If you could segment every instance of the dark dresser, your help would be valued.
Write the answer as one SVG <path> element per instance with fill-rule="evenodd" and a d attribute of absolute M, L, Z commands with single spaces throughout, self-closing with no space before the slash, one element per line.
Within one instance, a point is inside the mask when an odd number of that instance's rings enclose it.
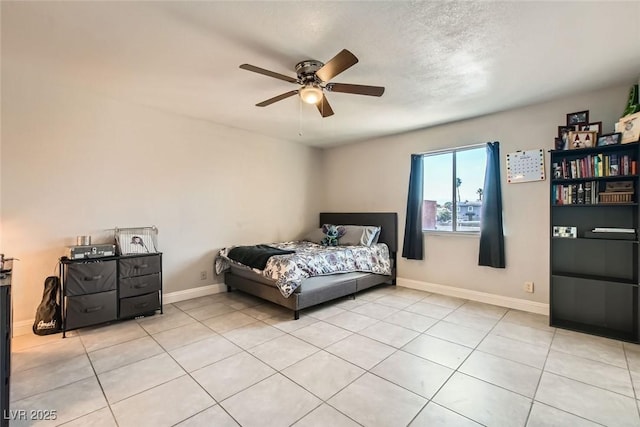
<path fill-rule="evenodd" d="M 78 259 L 60 258 L 61 293 L 60 297 L 63 322 L 63 336 L 66 331 L 117 320 L 153 314 L 158 310 L 162 311 L 162 253 L 126 255 L 87 259 Z"/>
<path fill-rule="evenodd" d="M 9 427 L 9 405 L 11 357 L 11 317 L 12 313 L 11 300 L 11 274 L 0 274 L 0 408 L 1 410 L 0 427 Z"/>

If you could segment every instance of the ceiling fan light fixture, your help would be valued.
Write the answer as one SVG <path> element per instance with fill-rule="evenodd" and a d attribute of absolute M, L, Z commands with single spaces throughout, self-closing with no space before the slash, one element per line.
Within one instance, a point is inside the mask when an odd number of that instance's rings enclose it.
<path fill-rule="evenodd" d="M 322 89 L 320 87 L 313 85 L 307 85 L 299 90 L 299 95 L 303 102 L 310 104 L 316 104 L 322 99 L 323 95 Z"/>

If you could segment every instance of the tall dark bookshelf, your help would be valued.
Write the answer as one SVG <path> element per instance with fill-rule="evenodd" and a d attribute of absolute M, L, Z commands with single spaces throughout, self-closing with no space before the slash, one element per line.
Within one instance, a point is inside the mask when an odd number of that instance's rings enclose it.
<path fill-rule="evenodd" d="M 557 327 L 634 342 L 640 342 L 638 309 L 639 297 L 639 247 L 638 236 L 639 214 L 639 194 L 640 142 L 570 150 L 551 150 L 550 212 L 550 325 Z M 576 227 L 575 237 L 554 237 L 554 227 Z M 633 233 L 593 232 L 596 228 L 633 230 Z M 608 170 L 597 170 L 597 164 L 603 162 L 606 157 Z M 562 169 L 562 165 L 576 165 L 572 172 L 571 167 Z M 615 161 L 616 167 L 610 168 Z"/>

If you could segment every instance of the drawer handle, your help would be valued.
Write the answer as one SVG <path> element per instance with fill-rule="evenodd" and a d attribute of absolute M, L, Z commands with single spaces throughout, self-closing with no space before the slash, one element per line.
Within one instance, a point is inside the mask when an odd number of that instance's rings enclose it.
<path fill-rule="evenodd" d="M 134 288 L 137 289 L 141 289 L 146 287 L 150 285 L 147 283 L 142 283 L 134 285 Z"/>
<path fill-rule="evenodd" d="M 143 264 L 141 265 L 136 265 L 135 264 L 134 269 L 137 269 L 148 268 L 148 264 Z"/>
<path fill-rule="evenodd" d="M 97 275 L 95 276 L 90 277 L 86 276 L 84 277 L 84 281 L 94 281 L 99 280 L 104 276 L 100 275 Z"/>
<path fill-rule="evenodd" d="M 95 306 L 97 307 L 92 307 L 84 309 L 84 313 L 90 313 L 102 310 L 103 308 L 103 306 Z"/>
<path fill-rule="evenodd" d="M 148 306 L 149 304 L 149 302 L 143 302 L 141 303 L 135 304 L 135 308 L 143 308 Z"/>

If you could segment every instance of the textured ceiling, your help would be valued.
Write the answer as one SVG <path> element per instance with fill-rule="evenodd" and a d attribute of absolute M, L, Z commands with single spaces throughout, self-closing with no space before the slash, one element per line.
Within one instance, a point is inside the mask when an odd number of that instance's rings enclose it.
<path fill-rule="evenodd" d="M 2 72 L 46 72 L 49 76 L 99 94 L 282 139 L 318 146 L 333 145 L 421 128 L 495 112 L 590 89 L 637 81 L 640 74 L 640 2 L 317 2 L 2 2 Z M 292 97 L 261 109 L 254 104 L 296 88 L 293 84 L 238 69 L 243 62 L 295 77 L 294 64 L 305 59 L 328 60 L 345 47 L 356 55 L 360 62 L 332 80 L 336 82 L 386 86 L 386 92 L 381 98 L 335 93 L 327 95 L 336 115 L 322 119 L 315 108 Z"/>

